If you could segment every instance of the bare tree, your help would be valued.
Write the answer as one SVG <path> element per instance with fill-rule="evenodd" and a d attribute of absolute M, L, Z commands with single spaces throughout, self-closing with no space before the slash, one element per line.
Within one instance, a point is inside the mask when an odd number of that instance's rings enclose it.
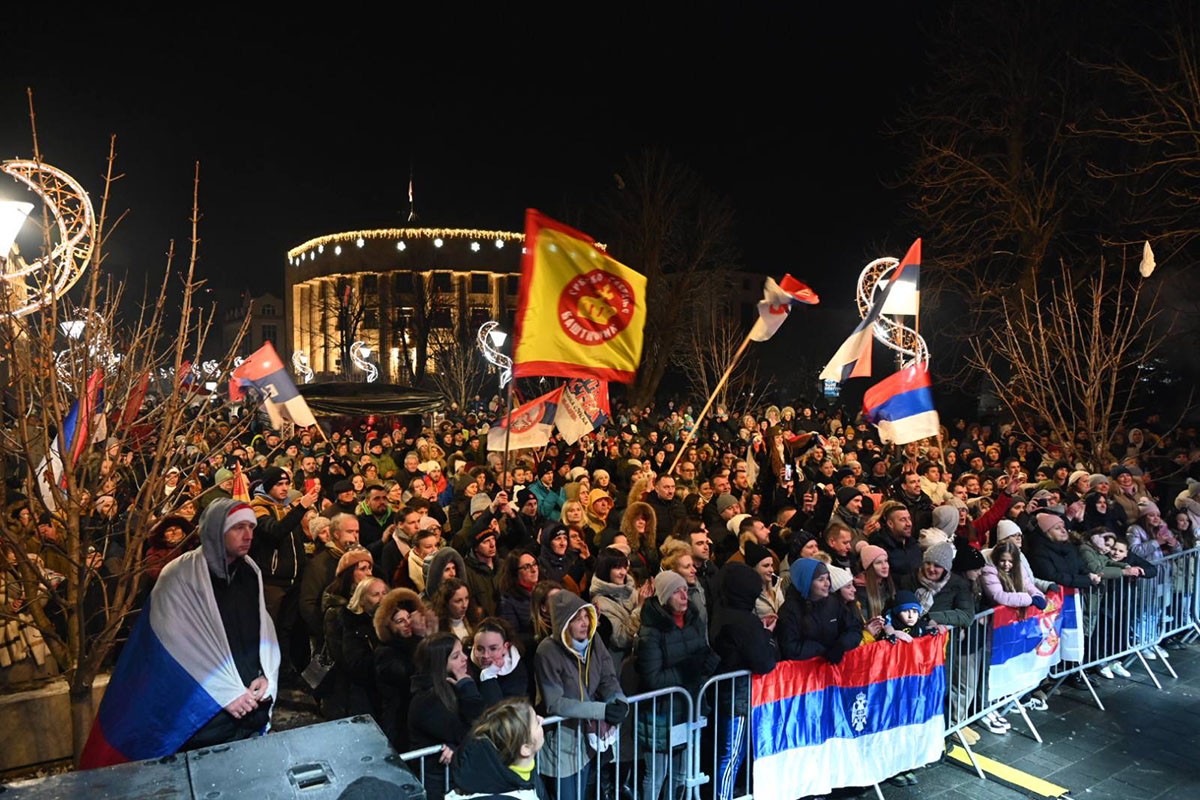
<path fill-rule="evenodd" d="M 703 401 L 716 392 L 715 404 L 726 405 L 729 395 L 737 396 L 756 390 L 756 363 L 753 352 L 748 351 L 734 365 L 734 359 L 746 336 L 746 331 L 737 316 L 731 316 L 715 291 L 696 305 L 683 333 L 681 344 L 672 355 L 672 361 L 686 376 L 694 393 Z M 725 383 L 717 390 L 718 383 L 732 364 L 733 369 Z"/>
<path fill-rule="evenodd" d="M 685 339 L 692 307 L 712 285 L 718 285 L 722 271 L 733 267 L 736 256 L 731 243 L 733 214 L 727 202 L 708 190 L 694 171 L 673 161 L 667 153 L 646 150 L 637 159 L 630 159 L 617 177 L 617 191 L 605 209 L 613 235 L 609 251 L 620 261 L 647 276 L 647 313 L 642 360 L 629 397 L 635 406 L 651 402 L 673 357 Z"/>
<path fill-rule="evenodd" d="M 56 533 L 49 540 L 5 517 L 0 522 L 0 539 L 16 563 L 4 578 L 9 599 L 20 598 L 0 610 L 0 620 L 34 630 L 45 643 L 57 668 L 68 682 L 74 750 L 77 759 L 93 722 L 92 686 L 137 609 L 144 588 L 143 547 L 152 522 L 161 511 L 165 471 L 174 464 L 189 472 L 195 462 L 176 441 L 199 442 L 211 414 L 220 414 L 224 404 L 212 402 L 199 381 L 179 383 L 158 402 L 144 402 L 147 380 L 165 370 L 180 375 L 186 363 L 199 363 L 216 311 L 197 308 L 194 302 L 203 283 L 197 279 L 199 164 L 193 198 L 191 247 L 181 285 L 174 278 L 175 246 L 170 244 L 163 279 L 156 294 L 144 298 L 132 319 L 121 314 L 122 284 L 112 282 L 104 271 L 104 245 L 108 239 L 107 210 L 115 172 L 115 138 L 110 146 L 94 257 L 81 302 L 57 295 L 42 311 L 18 318 L 0 312 L 0 345 L 9 354 L 9 414 L 0 428 L 0 458 L 23 476 L 22 494 L 52 511 Z M 129 469 L 145 473 L 143 478 L 123 488 L 129 500 L 122 523 L 105 540 L 111 547 L 105 552 L 89 524 L 96 488 L 92 477 L 114 467 L 108 447 L 88 457 L 72 454 L 91 441 L 52 443 L 66 434 L 61 424 L 74 400 L 90 397 L 89 388 L 101 384 L 109 412 L 88 421 L 104 421 L 118 449 L 136 456 Z M 46 567 L 51 554 L 67 567 L 61 580 Z M 223 374 L 230 370 L 244 327 L 230 353 L 220 360 Z M 72 336 L 65 336 L 60 322 L 83 320 Z M 57 477 L 52 468 L 51 452 L 61 453 L 62 470 Z M 179 308 L 177 322 L 164 316 L 167 308 Z M 58 609 L 60 627 L 47 609 Z M 241 433 L 236 423 L 229 435 Z"/>
<path fill-rule="evenodd" d="M 1048 289 L 1040 283 L 1002 303 L 1003 334 L 973 342 L 971 365 L 982 372 L 1025 436 L 1036 441 L 1040 427 L 1048 427 L 1052 436 L 1092 471 L 1108 471 L 1113 461 L 1110 442 L 1136 411 L 1146 370 L 1164 341 L 1154 325 L 1161 312 L 1154 290 L 1146 291 L 1146 282 L 1102 263 L 1098 269 L 1082 282 L 1072 281 L 1065 267 Z"/>
<path fill-rule="evenodd" d="M 484 359 L 477 349 L 474 338 L 461 323 L 455 330 L 443 329 L 434 330 L 429 342 L 434 347 L 433 359 L 436 369 L 430 376 L 434 384 L 453 406 L 464 411 L 472 399 L 481 392 L 487 375 Z"/>

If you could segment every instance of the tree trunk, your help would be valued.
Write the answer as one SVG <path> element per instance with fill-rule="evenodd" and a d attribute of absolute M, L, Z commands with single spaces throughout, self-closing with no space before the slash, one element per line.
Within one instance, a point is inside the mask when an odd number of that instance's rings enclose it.
<path fill-rule="evenodd" d="M 94 677 L 83 676 L 77 671 L 70 682 L 69 695 L 72 736 L 73 763 L 77 768 L 84 747 L 87 741 L 96 712 L 96 705 L 93 700 L 92 684 Z"/>

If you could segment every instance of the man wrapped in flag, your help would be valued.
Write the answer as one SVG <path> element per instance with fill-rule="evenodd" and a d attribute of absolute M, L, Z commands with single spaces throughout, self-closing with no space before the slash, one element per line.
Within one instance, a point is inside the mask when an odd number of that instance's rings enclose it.
<path fill-rule="evenodd" d="M 257 566 L 248 557 L 257 517 L 247 504 L 231 499 L 219 499 L 207 506 L 199 522 L 201 546 L 175 559 L 163 569 L 117 663 L 80 760 L 84 769 L 170 755 L 177 752 L 244 739 L 264 732 L 268 726 L 274 698 L 278 696 L 279 649 L 274 626 L 265 608 L 261 577 Z"/>

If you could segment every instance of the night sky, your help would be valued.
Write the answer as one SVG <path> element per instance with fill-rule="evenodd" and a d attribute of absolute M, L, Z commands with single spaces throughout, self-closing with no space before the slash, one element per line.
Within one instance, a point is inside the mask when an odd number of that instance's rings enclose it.
<path fill-rule="evenodd" d="M 920 85 L 922 69 L 918 25 L 904 3 L 814 14 L 800 4 L 749 3 L 698 16 L 695 8 L 623 11 L 606 4 L 601 18 L 581 19 L 578 7 L 559 7 L 557 21 L 447 12 L 440 17 L 358 13 L 283 20 L 174 11 L 135 16 L 86 11 L 72 19 L 62 37 L 89 56 L 48 58 L 44 35 L 6 37 L 6 67 L 0 74 L 0 157 L 31 155 L 25 87 L 33 87 L 43 159 L 72 173 L 98 195 L 110 133 L 116 135 L 123 173 L 114 205 L 130 213 L 112 240 L 107 268 L 136 287 L 144 275 L 160 276 L 169 238 L 186 254 L 194 161 L 201 162 L 201 276 L 211 279 L 212 299 L 231 303 L 241 291 L 282 291 L 286 250 L 310 238 L 337 231 L 407 225 L 407 181 L 412 167 L 420 225 L 521 230 L 526 206 L 555 214 L 586 208 L 611 187 L 624 159 L 647 146 L 663 147 L 729 199 L 737 214 L 736 237 L 747 270 L 777 276 L 787 272 L 810 283 L 823 299 L 803 323 L 791 322 L 776 349 L 811 342 L 814 358 L 827 359 L 858 318 L 851 305 L 854 278 L 868 259 L 885 254 L 899 256 L 917 234 L 904 219 L 904 195 L 883 185 L 898 171 L 897 142 L 882 135 L 886 121 Z M 24 30 L 38 31 L 48 23 L 26 5 Z"/>

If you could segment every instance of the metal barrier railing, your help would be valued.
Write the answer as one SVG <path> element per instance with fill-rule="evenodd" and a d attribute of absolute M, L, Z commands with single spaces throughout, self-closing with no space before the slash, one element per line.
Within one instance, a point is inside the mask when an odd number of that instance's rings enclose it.
<path fill-rule="evenodd" d="M 553 753 L 554 772 L 543 777 L 557 800 L 600 800 L 608 796 L 625 800 L 665 800 L 680 798 L 699 800 L 699 787 L 711 782 L 713 800 L 753 800 L 752 674 L 742 671 L 713 676 L 702 685 L 694 698 L 682 687 L 670 687 L 629 697 L 630 712 L 606 745 L 599 749 L 588 742 L 588 734 L 603 734 L 604 728 L 593 721 L 550 717 L 543 720 L 547 750 Z M 1098 588 L 1077 592 L 1083 659 L 1050 669 L 1051 695 L 1070 675 L 1080 674 L 1099 709 L 1105 708 L 1087 677 L 1087 669 L 1138 659 L 1155 685 L 1162 688 L 1145 655 L 1168 637 L 1200 637 L 1200 552 L 1200 547 L 1156 561 L 1154 577 L 1109 579 Z M 993 713 L 1018 711 L 1032 738 L 1042 741 L 1023 700 L 1043 682 L 1040 674 L 1031 674 L 1028 681 L 994 686 L 991 672 L 994 608 L 978 613 L 969 627 L 951 630 L 946 654 L 947 696 L 944 734 L 958 737 L 980 778 L 985 777 L 962 730 Z M 427 787 L 427 762 L 441 755 L 441 744 L 401 754 L 406 762 L 418 762 L 415 771 Z M 442 783 L 449 788 L 449 765 L 440 765 Z M 1177 678 L 1168 658 L 1157 658 Z"/>

